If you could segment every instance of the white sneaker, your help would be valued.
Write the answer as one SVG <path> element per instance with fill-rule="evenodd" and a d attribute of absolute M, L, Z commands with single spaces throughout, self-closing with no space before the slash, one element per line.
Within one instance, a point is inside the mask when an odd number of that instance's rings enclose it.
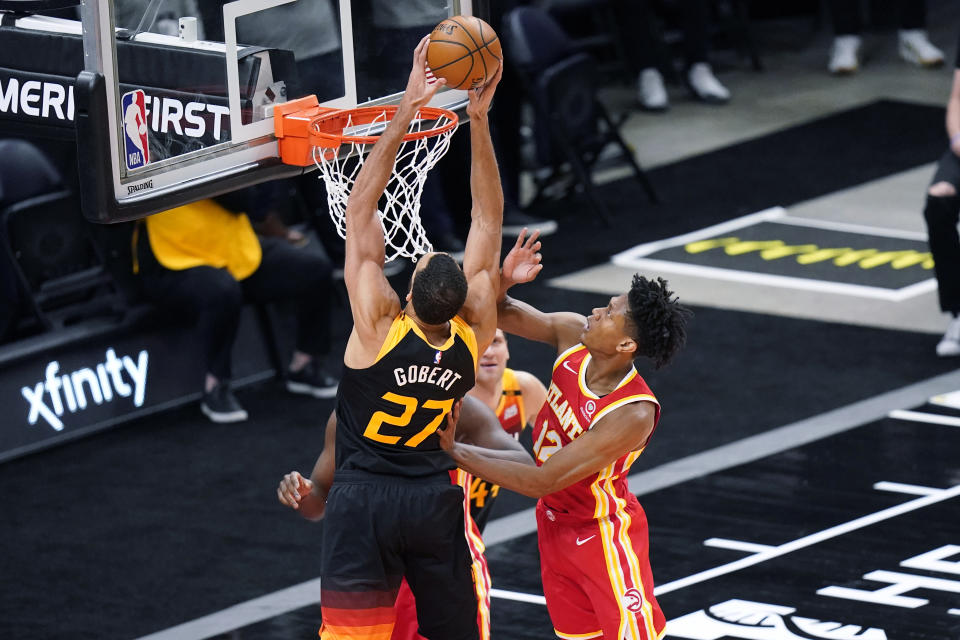
<path fill-rule="evenodd" d="M 642 107 L 647 110 L 656 111 L 665 111 L 669 106 L 669 102 L 662 75 L 656 68 L 646 68 L 641 71 L 638 77 L 638 99 Z"/>
<path fill-rule="evenodd" d="M 939 357 L 950 357 L 960 355 L 960 317 L 956 317 L 951 320 L 943 337 L 936 347 L 936 352 Z"/>
<path fill-rule="evenodd" d="M 835 37 L 831 50 L 830 59 L 828 65 L 828 69 L 831 73 L 841 75 L 854 73 L 859 69 L 859 51 L 861 46 L 862 40 L 859 36 L 853 35 L 843 35 Z"/>
<path fill-rule="evenodd" d="M 709 64 L 702 62 L 693 64 L 686 75 L 689 87 L 697 99 L 710 104 L 723 104 L 729 101 L 731 96 L 729 90 L 716 79 Z"/>
<path fill-rule="evenodd" d="M 899 30 L 899 54 L 903 59 L 912 64 L 925 67 L 934 67 L 942 65 L 944 61 L 944 53 L 929 41 L 926 31 L 921 29 Z"/>

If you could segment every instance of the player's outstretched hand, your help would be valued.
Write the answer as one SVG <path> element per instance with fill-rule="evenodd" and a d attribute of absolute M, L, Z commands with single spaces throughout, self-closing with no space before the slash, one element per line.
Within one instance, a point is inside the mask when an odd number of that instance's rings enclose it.
<path fill-rule="evenodd" d="M 459 419 L 463 402 L 462 398 L 455 402 L 446 417 L 446 422 L 444 428 L 438 430 L 441 448 L 449 452 L 453 447 L 456 441 L 456 429 Z"/>
<path fill-rule="evenodd" d="M 313 483 L 309 480 L 305 478 L 297 471 L 292 471 L 284 476 L 279 485 L 277 491 L 277 495 L 280 502 L 285 505 L 294 509 L 298 509 L 300 505 L 300 500 L 312 491 L 313 487 Z"/>
<path fill-rule="evenodd" d="M 439 88 L 446 84 L 446 80 L 442 78 L 427 78 L 426 72 L 427 66 L 427 48 L 431 37 L 427 35 L 422 38 L 414 51 L 412 67 L 408 81 L 402 100 L 406 104 L 413 109 L 418 109 L 428 104 Z"/>
<path fill-rule="evenodd" d="M 536 230 L 526 238 L 527 231 L 525 227 L 519 235 L 515 244 L 504 259 L 501 271 L 501 288 L 505 290 L 514 284 L 530 282 L 535 279 L 544 266 L 541 264 L 542 256 L 540 252 L 541 246 L 539 239 L 540 230 Z"/>
<path fill-rule="evenodd" d="M 497 86 L 501 80 L 503 69 L 502 60 L 497 71 L 487 83 L 468 92 L 469 101 L 466 110 L 468 117 L 472 120 L 476 118 L 485 117 L 490 109 Z"/>

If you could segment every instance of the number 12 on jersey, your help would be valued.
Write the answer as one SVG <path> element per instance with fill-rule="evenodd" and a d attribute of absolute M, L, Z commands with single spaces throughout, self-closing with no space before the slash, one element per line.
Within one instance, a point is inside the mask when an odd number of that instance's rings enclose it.
<path fill-rule="evenodd" d="M 387 392 L 381 398 L 402 407 L 402 412 L 398 415 L 380 411 L 375 412 L 371 417 L 364 431 L 364 436 L 372 440 L 386 444 L 397 444 L 403 437 L 398 435 L 393 436 L 380 433 L 380 427 L 385 424 L 404 428 L 410 426 L 411 420 L 419 405 L 418 398 Z M 425 400 L 421 408 L 438 410 L 437 415 L 424 427 L 405 441 L 404 446 L 414 448 L 421 444 L 425 439 L 435 432 L 451 409 L 455 399 L 451 398 L 444 400 Z"/>
<path fill-rule="evenodd" d="M 544 421 L 540 434 L 533 446 L 534 452 L 536 457 L 539 462 L 543 463 L 558 450 L 562 447 L 561 440 L 558 434 L 553 430 L 548 428 L 548 421 Z M 547 439 L 547 443 L 543 442 Z"/>

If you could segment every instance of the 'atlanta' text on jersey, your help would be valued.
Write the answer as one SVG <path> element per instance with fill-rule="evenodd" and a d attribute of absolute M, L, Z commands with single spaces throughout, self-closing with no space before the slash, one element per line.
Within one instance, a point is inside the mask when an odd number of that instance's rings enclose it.
<path fill-rule="evenodd" d="M 647 385 L 634 368 L 621 380 L 613 391 L 601 397 L 592 392 L 586 384 L 586 374 L 591 358 L 585 345 L 579 344 L 562 353 L 556 360 L 545 402 L 537 417 L 533 434 L 535 461 L 540 466 L 556 452 L 573 441 L 611 412 L 633 402 L 651 402 L 655 408 L 655 426 L 660 414 L 659 404 Z M 637 501 L 628 488 L 626 477 L 630 467 L 643 451 L 646 442 L 640 448 L 625 454 L 602 470 L 541 499 L 544 507 L 585 518 L 604 518 Z"/>

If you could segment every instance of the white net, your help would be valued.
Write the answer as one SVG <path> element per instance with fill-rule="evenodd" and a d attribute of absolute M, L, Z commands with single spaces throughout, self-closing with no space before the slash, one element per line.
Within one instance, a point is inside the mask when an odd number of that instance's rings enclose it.
<path fill-rule="evenodd" d="M 420 211 L 422 190 L 428 173 L 446 152 L 456 126 L 443 131 L 403 141 L 400 146 L 389 181 L 380 200 L 378 212 L 385 240 L 386 262 L 401 256 L 414 260 L 433 249 L 421 224 Z M 344 130 L 346 135 L 341 148 L 332 150 L 315 147 L 313 151 L 314 161 L 326 186 L 329 212 L 341 237 L 346 238 L 345 213 L 347 201 L 355 181 L 372 146 L 371 142 L 350 141 L 350 136 L 369 136 L 383 130 L 388 122 L 389 116 L 386 110 L 370 124 L 355 126 L 349 120 Z M 453 120 L 443 114 L 437 118 L 424 118 L 418 113 L 409 126 L 408 133 L 420 133 L 440 129 Z"/>

